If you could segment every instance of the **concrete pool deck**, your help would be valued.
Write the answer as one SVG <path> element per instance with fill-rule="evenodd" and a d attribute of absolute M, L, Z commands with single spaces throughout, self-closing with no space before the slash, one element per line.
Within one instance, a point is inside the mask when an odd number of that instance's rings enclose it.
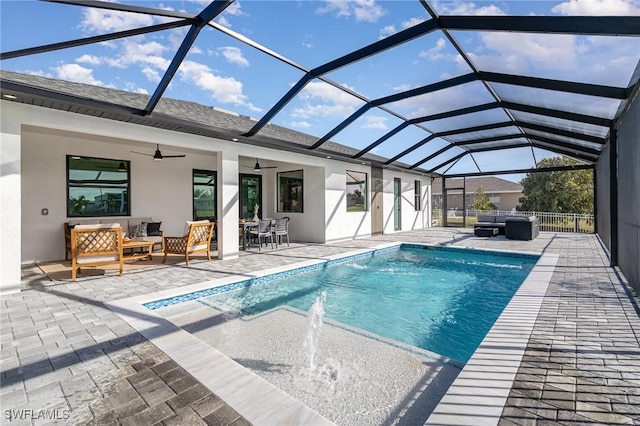
<path fill-rule="evenodd" d="M 23 418 L 10 424 L 32 424 L 27 414 L 38 414 L 38 410 L 64 418 L 58 424 L 157 424 L 247 424 L 247 421 L 106 307 L 103 303 L 229 276 L 240 271 L 247 273 L 395 241 L 417 242 L 555 254 L 558 260 L 530 337 L 498 420 L 500 424 L 573 423 L 640 423 L 640 320 L 638 316 L 638 298 L 631 296 L 616 270 L 608 267 L 608 260 L 595 235 L 544 233 L 532 242 L 511 241 L 500 238 L 478 238 L 466 230 L 435 228 L 324 245 L 292 244 L 290 248 L 243 253 L 240 258 L 224 261 L 194 261 L 189 267 L 179 264 L 117 276 L 89 277 L 76 282 L 52 281 L 38 273 L 38 268 L 24 268 L 23 292 L 2 297 L 1 325 L 2 373 L 1 401 L 3 409 Z M 456 412 L 462 415 L 465 407 L 453 401 Z M 478 379 L 478 386 L 487 386 L 486 379 Z M 40 418 L 34 424 L 46 424 L 48 420 Z M 9 423 L 5 410 L 2 421 Z"/>

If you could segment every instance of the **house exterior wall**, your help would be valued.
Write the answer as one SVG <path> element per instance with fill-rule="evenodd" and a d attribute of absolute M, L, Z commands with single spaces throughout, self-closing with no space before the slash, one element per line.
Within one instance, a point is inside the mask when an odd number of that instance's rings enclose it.
<path fill-rule="evenodd" d="M 20 256 L 21 250 L 21 190 L 20 186 L 21 174 L 20 141 L 20 122 L 13 111 L 4 109 L 5 102 L 1 100 L 2 113 L 0 117 L 1 121 L 0 130 L 0 258 L 0 294 L 20 291 L 21 272 L 19 267 L 21 260 Z"/>
<path fill-rule="evenodd" d="M 22 133 L 22 216 L 22 263 L 31 263 L 63 259 L 65 250 L 62 224 L 68 221 L 66 209 L 66 155 L 130 160 L 130 217 L 151 217 L 156 221 L 162 221 L 162 229 L 165 235 L 183 235 L 185 222 L 192 219 L 192 169 L 213 170 L 217 168 L 215 153 L 188 153 L 186 158 L 168 159 L 156 163 L 152 158 L 131 153 L 132 146 L 121 140 L 97 140 L 88 135 L 65 132 L 53 132 L 49 129 L 24 126 Z M 137 151 L 145 152 L 150 150 L 149 146 L 132 148 Z M 49 215 L 41 215 L 42 208 L 48 209 Z M 169 149 L 165 146 L 164 151 L 168 154 Z"/>
<path fill-rule="evenodd" d="M 499 210 L 504 210 L 509 211 L 513 209 L 518 207 L 520 203 L 519 200 L 523 195 L 521 192 L 519 193 L 504 193 L 500 194 L 500 202 L 495 204 Z"/>
<path fill-rule="evenodd" d="M 389 233 L 400 232 L 394 230 L 394 178 L 401 178 L 401 231 L 406 231 L 425 228 L 430 226 L 430 202 L 428 197 L 430 182 L 430 177 L 423 177 L 390 170 L 383 170 L 383 233 Z M 420 210 L 415 210 L 415 180 L 421 181 L 421 203 Z"/>
<path fill-rule="evenodd" d="M 192 219 L 192 169 L 216 170 L 218 177 L 218 234 L 221 257 L 228 258 L 238 255 L 237 234 L 238 202 L 237 174 L 244 171 L 243 166 L 252 166 L 256 157 L 267 160 L 279 168 L 263 170 L 264 217 L 291 216 L 290 235 L 292 240 L 321 243 L 329 241 L 370 236 L 371 232 L 371 168 L 367 166 L 191 135 L 11 102 L 1 101 L 2 113 L 1 117 L 0 182 L 2 205 L 0 212 L 0 293 L 20 291 L 21 264 L 64 259 L 63 223 L 69 220 L 66 215 L 66 154 L 131 161 L 131 217 L 151 217 L 162 222 L 162 228 L 166 235 L 182 235 L 185 221 Z M 400 177 L 403 182 L 403 231 L 428 226 L 429 205 L 428 190 L 430 178 L 397 172 L 384 175 L 384 215 L 391 218 L 391 228 L 385 225 L 385 232 L 393 232 L 393 177 Z M 304 213 L 276 212 L 277 172 L 301 169 L 304 174 Z M 368 173 L 368 210 L 364 212 L 346 212 L 346 170 Z M 130 151 L 153 152 L 157 142 L 165 154 L 186 153 L 187 157 L 156 162 Z M 413 181 L 421 179 L 424 209 L 418 213 L 413 208 Z M 48 215 L 41 215 L 42 208 L 48 209 Z"/>

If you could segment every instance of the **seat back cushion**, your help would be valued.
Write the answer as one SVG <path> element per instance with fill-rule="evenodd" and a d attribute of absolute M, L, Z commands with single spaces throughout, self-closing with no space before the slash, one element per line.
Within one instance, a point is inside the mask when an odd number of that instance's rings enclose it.
<path fill-rule="evenodd" d="M 147 236 L 160 236 L 160 230 L 162 222 L 144 222 L 142 223 L 146 223 L 147 229 Z"/>
<path fill-rule="evenodd" d="M 210 222 L 209 220 L 201 220 L 199 221 L 186 221 L 184 231 L 184 236 L 188 235 L 190 229 L 190 225 L 193 224 L 211 223 Z"/>

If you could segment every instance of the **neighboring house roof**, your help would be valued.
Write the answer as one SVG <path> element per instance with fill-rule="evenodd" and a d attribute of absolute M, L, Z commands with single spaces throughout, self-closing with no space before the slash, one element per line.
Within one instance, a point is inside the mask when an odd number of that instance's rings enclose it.
<path fill-rule="evenodd" d="M 495 177 L 474 177 L 472 178 L 466 178 L 466 191 L 468 194 L 475 193 L 475 189 L 479 187 L 483 189 L 485 193 L 520 193 L 524 190 L 521 184 Z M 442 195 L 442 179 L 434 179 L 432 186 L 432 195 Z M 446 188 L 461 188 L 463 185 L 463 178 L 458 179 L 447 179 Z"/>
<path fill-rule="evenodd" d="M 139 113 L 149 101 L 149 95 L 54 79 L 33 75 L 0 70 L 0 81 L 2 89 L 17 96 L 16 102 L 103 118 L 226 140 L 236 139 L 240 143 L 304 153 L 308 155 L 326 157 L 327 155 L 338 156 L 340 160 L 359 163 L 370 162 L 382 165 L 387 159 L 383 157 L 368 153 L 356 160 L 351 158 L 358 150 L 330 141 L 324 144 L 322 149 L 310 150 L 309 148 L 318 141 L 317 137 L 276 125 L 270 124 L 261 129 L 258 134 L 249 139 L 241 136 L 252 128 L 257 119 L 197 103 L 162 97 L 152 114 L 146 116 Z M 416 174 L 423 174 L 421 170 L 416 170 Z M 402 163 L 395 163 L 400 166 L 407 166 Z"/>

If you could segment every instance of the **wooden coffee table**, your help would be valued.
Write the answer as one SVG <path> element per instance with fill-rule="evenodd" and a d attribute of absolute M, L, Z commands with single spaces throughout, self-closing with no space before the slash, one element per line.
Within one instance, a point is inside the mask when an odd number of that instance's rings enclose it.
<path fill-rule="evenodd" d="M 131 249 L 131 252 L 127 254 L 123 254 L 123 260 L 137 260 L 147 258 L 151 260 L 152 256 L 153 247 L 155 243 L 151 241 L 139 240 L 124 240 L 123 243 L 123 249 Z M 138 248 L 142 250 L 137 253 L 132 250 Z"/>

